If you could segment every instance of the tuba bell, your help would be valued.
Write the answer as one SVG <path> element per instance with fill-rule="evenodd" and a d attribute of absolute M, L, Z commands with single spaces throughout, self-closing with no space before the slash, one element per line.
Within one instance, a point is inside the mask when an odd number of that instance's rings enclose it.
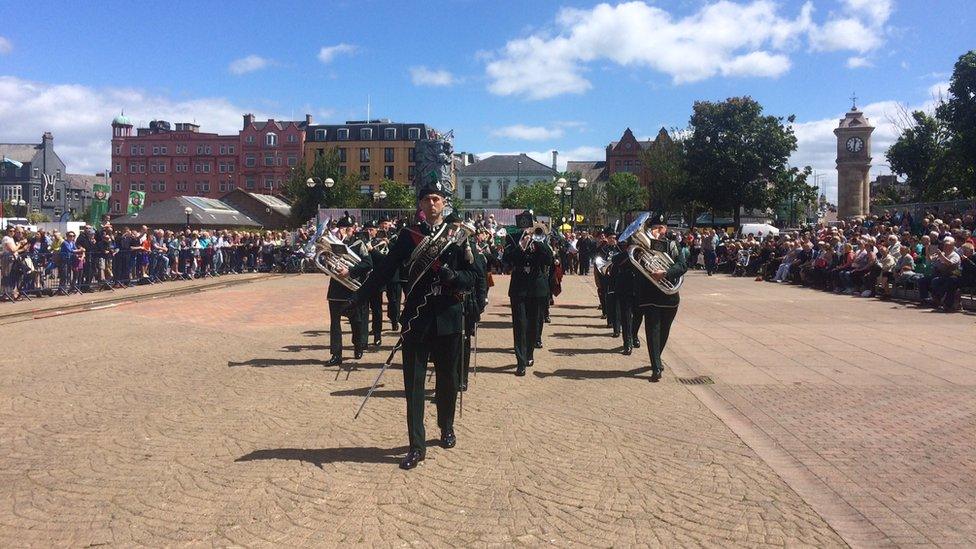
<path fill-rule="evenodd" d="M 414 287 L 445 250 L 452 245 L 461 245 L 465 242 L 475 233 L 476 229 L 472 223 L 466 221 L 458 224 L 443 223 L 436 233 L 425 237 L 416 247 L 410 257 L 407 291 L 405 292 L 408 296 Z"/>
<path fill-rule="evenodd" d="M 650 234 L 650 227 L 647 222 L 650 215 L 646 212 L 635 220 L 621 235 L 621 240 L 630 239 L 632 245 L 628 251 L 629 259 L 638 271 L 662 292 L 667 295 L 673 295 L 678 292 L 683 282 L 683 276 L 674 281 L 668 279 L 656 280 L 651 273 L 657 271 L 667 271 L 675 263 L 668 251 L 668 241 L 652 238 Z"/>
<path fill-rule="evenodd" d="M 313 261 L 317 268 L 333 279 L 352 291 L 359 290 L 361 283 L 347 276 L 339 276 L 337 273 L 343 266 L 347 271 L 360 263 L 361 258 L 344 243 L 326 229 L 321 236 L 316 240 Z"/>

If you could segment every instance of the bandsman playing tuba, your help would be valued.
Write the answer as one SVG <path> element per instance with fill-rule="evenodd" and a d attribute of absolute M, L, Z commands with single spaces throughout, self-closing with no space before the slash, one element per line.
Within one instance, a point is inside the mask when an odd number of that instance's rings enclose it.
<path fill-rule="evenodd" d="M 364 242 L 354 234 L 354 220 L 347 213 L 336 222 L 337 235 L 362 261 L 351 267 L 341 266 L 330 280 L 328 295 L 330 319 L 330 344 L 331 358 L 327 365 L 341 365 L 343 360 L 341 317 L 346 314 L 350 320 L 355 359 L 362 358 L 367 342 L 367 315 L 365 303 L 350 308 L 348 305 L 355 293 L 335 277 L 349 278 L 360 280 L 364 280 L 374 266 Z"/>

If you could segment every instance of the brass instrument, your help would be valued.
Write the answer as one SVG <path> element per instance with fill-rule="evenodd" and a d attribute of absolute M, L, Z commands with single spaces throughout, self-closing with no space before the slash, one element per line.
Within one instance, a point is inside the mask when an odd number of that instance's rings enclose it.
<path fill-rule="evenodd" d="M 600 274 L 606 276 L 611 263 L 608 259 L 598 254 L 593 257 L 593 264 L 596 271 Z"/>
<path fill-rule="evenodd" d="M 414 287 L 440 255 L 451 245 L 461 245 L 475 233 L 476 229 L 472 223 L 466 221 L 458 224 L 445 223 L 433 234 L 425 237 L 416 247 L 410 257 L 408 283 L 406 295 L 410 293 Z"/>
<path fill-rule="evenodd" d="M 638 271 L 662 292 L 667 295 L 672 295 L 678 292 L 683 282 L 683 276 L 674 281 L 664 278 L 657 281 L 650 273 L 657 271 L 668 271 L 675 262 L 668 252 L 669 244 L 666 240 L 655 239 L 651 237 L 647 221 L 650 216 L 650 213 L 643 213 L 620 235 L 620 240 L 623 241 L 629 238 L 632 243 L 628 252 L 629 259 Z"/>
<path fill-rule="evenodd" d="M 344 243 L 330 232 L 326 230 L 320 237 L 316 239 L 313 260 L 318 269 L 350 290 L 355 292 L 361 286 L 360 282 L 355 280 L 348 276 L 338 276 L 338 271 L 344 267 L 347 271 L 360 263 L 361 258 Z"/>

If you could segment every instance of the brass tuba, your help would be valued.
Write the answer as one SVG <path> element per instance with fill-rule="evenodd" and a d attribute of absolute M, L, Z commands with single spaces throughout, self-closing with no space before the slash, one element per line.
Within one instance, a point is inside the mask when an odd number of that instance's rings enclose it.
<path fill-rule="evenodd" d="M 443 252 L 452 244 L 460 246 L 474 234 L 476 229 L 472 223 L 466 221 L 459 224 L 443 223 L 436 233 L 425 237 L 417 246 L 411 255 L 409 262 L 409 274 L 406 294 L 409 295 L 413 288 Z"/>
<path fill-rule="evenodd" d="M 362 260 L 347 245 L 327 230 L 315 241 L 315 250 L 313 258 L 316 267 L 330 277 L 352 291 L 357 291 L 362 284 L 348 276 L 344 277 L 336 274 L 342 266 L 348 270 L 356 266 Z"/>
<path fill-rule="evenodd" d="M 668 241 L 651 238 L 648 222 L 649 213 L 644 213 L 635 220 L 621 235 L 621 240 L 630 239 L 632 244 L 627 252 L 631 262 L 639 272 L 659 289 L 663 294 L 672 295 L 678 292 L 683 282 L 683 276 L 674 281 L 668 279 L 656 280 L 650 274 L 655 271 L 667 271 L 675 263 L 668 251 Z"/>

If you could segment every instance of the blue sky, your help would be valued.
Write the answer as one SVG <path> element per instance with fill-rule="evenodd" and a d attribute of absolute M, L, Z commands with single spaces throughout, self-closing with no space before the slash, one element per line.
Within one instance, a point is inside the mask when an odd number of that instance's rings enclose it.
<path fill-rule="evenodd" d="M 774 115 L 796 114 L 801 146 L 793 161 L 812 165 L 825 176 L 820 182 L 834 195 L 833 129 L 854 91 L 877 128 L 874 155 L 877 164 L 897 132 L 893 124 L 901 107 L 926 107 L 948 79 L 956 57 L 974 46 L 972 1 L 843 0 L 702 2 L 689 1 L 604 4 L 577 2 L 281 2 L 190 2 L 4 3 L 0 9 L 5 24 L 0 31 L 0 141 L 37 141 L 44 130 L 54 131 L 56 146 L 72 172 L 94 172 L 109 164 L 110 118 L 122 108 L 136 121 L 196 119 L 206 131 L 235 132 L 245 111 L 265 116 L 301 118 L 306 111 L 324 123 L 364 117 L 369 95 L 374 117 L 429 123 L 442 130 L 455 129 L 456 149 L 474 152 L 527 152 L 543 159 L 555 148 L 564 160 L 602 159 L 602 148 L 629 126 L 640 137 L 653 136 L 659 127 L 685 127 L 695 100 L 720 100 L 733 95 L 753 95 Z"/>

